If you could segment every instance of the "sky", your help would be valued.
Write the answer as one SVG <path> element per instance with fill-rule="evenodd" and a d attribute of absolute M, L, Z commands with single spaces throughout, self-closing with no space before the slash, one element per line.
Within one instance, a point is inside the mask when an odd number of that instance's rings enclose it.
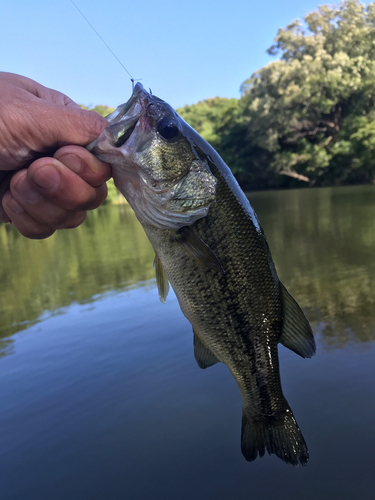
<path fill-rule="evenodd" d="M 302 18 L 325 2 L 317 0 L 185 0 L 108 0 L 104 1 L 74 0 L 77 5 L 134 78 L 139 79 L 146 88 L 176 108 L 215 96 L 238 98 L 240 85 L 255 71 L 273 60 L 265 51 L 271 45 L 280 27 L 285 27 L 296 18 Z M 131 79 L 69 0 L 2 0 L 0 10 L 2 25 L 0 32 L 0 70 L 21 74 L 66 94 L 75 101 L 90 107 L 100 104 L 115 107 L 128 99 L 131 92 Z"/>

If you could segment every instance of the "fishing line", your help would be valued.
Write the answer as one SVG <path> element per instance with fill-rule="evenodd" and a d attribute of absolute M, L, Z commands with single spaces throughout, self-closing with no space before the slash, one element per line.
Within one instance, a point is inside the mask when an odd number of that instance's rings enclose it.
<path fill-rule="evenodd" d="M 98 32 L 90 22 L 79 8 L 74 2 L 73 0 L 70 0 L 71 2 L 89 25 L 100 39 L 115 58 L 126 72 L 129 76 L 132 83 L 132 90 L 134 90 L 134 84 L 135 80 L 130 73 L 122 63 L 116 55 L 108 45 Z"/>

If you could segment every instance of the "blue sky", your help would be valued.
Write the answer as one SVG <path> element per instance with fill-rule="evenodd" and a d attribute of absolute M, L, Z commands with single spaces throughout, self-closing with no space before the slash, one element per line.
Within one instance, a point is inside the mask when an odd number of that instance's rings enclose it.
<path fill-rule="evenodd" d="M 264 0 L 260 1 L 244 0 L 140 0 L 108 0 L 104 1 L 74 0 L 134 78 L 142 78 L 142 84 L 175 107 L 191 104 L 210 97 L 239 97 L 239 87 L 253 72 L 272 60 L 265 51 L 271 45 L 279 27 L 284 27 L 296 18 L 301 18 L 325 2 L 314 0 Z M 131 91 L 131 84 L 128 76 L 69 0 L 15 0 L 1 2 L 0 69 L 24 75 L 67 94 L 78 103 L 88 105 L 105 104 L 114 107 L 128 99 Z"/>

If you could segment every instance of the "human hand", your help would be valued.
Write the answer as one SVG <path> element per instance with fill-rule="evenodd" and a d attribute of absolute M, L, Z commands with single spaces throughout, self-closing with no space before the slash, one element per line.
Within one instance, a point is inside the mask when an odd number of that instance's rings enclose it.
<path fill-rule="evenodd" d="M 85 145 L 94 140 L 109 123 L 95 112 L 85 111 L 63 94 L 42 86 L 35 82 L 24 77 L 7 73 L 0 73 L 0 221 L 10 222 L 25 236 L 32 238 L 44 238 L 51 235 L 57 229 L 75 227 L 83 222 L 87 210 L 96 208 L 105 200 L 107 191 L 105 183 L 111 176 L 109 165 L 100 161 L 80 145 Z M 31 162 L 42 152 L 56 151 L 53 157 L 43 157 Z"/>

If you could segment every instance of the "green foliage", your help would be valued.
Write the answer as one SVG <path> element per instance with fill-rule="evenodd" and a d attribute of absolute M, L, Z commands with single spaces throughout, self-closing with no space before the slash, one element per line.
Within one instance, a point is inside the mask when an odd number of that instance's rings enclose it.
<path fill-rule="evenodd" d="M 107 186 L 108 192 L 107 197 L 105 203 L 119 204 L 124 203 L 125 203 L 125 199 L 116 187 L 114 183 L 113 178 L 112 178 L 107 181 Z"/>
<path fill-rule="evenodd" d="M 231 99 L 215 97 L 190 106 L 186 106 L 177 110 L 181 117 L 191 125 L 219 154 L 228 165 L 243 187 L 247 189 L 256 189 L 269 185 L 268 172 L 262 167 L 267 161 L 268 153 L 262 150 L 255 144 L 247 139 L 248 128 L 243 115 L 241 103 L 238 99 Z"/>
<path fill-rule="evenodd" d="M 197 103 L 190 106 L 188 105 L 177 110 L 181 117 L 186 121 L 207 141 L 212 145 L 219 143 L 221 139 L 221 135 L 219 131 L 234 119 L 238 120 L 239 108 L 238 100 L 233 98 L 231 99 L 215 97 Z"/>
<path fill-rule="evenodd" d="M 107 116 L 115 110 L 116 109 L 108 106 L 100 105 L 98 105 L 94 107 L 88 107 L 84 105 L 80 105 L 81 108 L 84 109 L 94 111 L 98 113 L 102 116 L 105 117 Z"/>
<path fill-rule="evenodd" d="M 240 108 L 238 99 L 231 99 L 215 97 L 215 98 L 205 100 L 191 106 L 186 106 L 177 110 L 181 117 L 191 125 L 205 140 L 211 144 L 231 167 L 234 172 L 240 172 L 242 155 L 238 154 L 238 150 L 243 148 L 244 133 L 246 133 L 246 129 L 241 128 L 242 121 Z"/>
<path fill-rule="evenodd" d="M 278 32 L 273 44 L 267 51 L 272 55 L 280 54 L 280 60 L 271 63 L 255 73 L 241 85 L 243 111 L 248 124 L 248 139 L 272 155 L 271 168 L 274 173 L 305 176 L 312 182 L 320 185 L 356 182 L 372 182 L 375 178 L 375 169 L 372 163 L 374 138 L 375 58 L 375 4 L 370 4 L 367 8 L 354 0 L 348 0 L 336 6 L 322 6 L 305 17 L 303 24 L 297 20 Z"/>

